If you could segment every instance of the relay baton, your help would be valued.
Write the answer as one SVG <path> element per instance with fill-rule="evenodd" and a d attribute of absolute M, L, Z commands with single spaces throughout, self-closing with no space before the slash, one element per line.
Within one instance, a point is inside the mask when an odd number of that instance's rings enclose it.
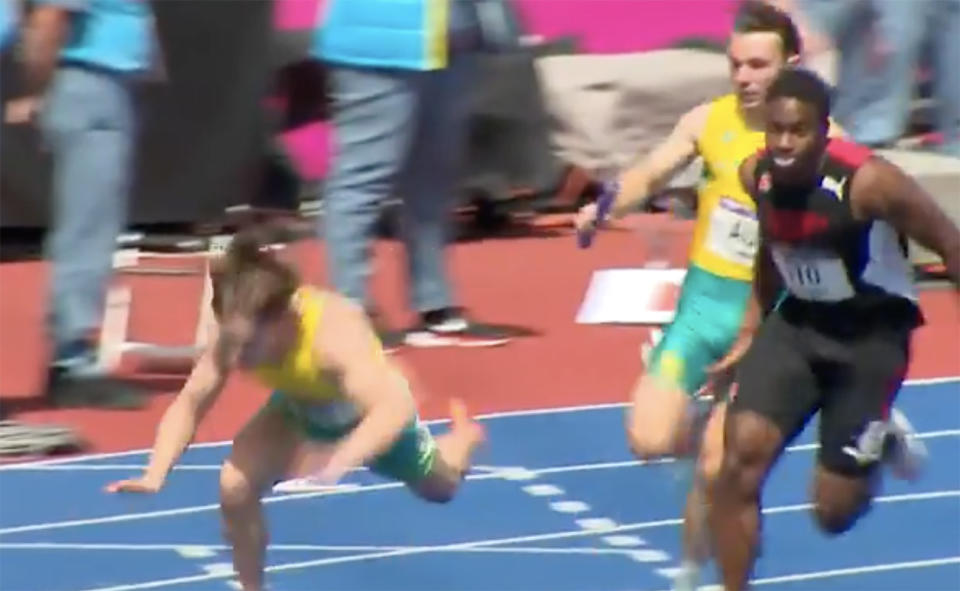
<path fill-rule="evenodd" d="M 594 234 L 599 224 L 604 221 L 612 206 L 617 194 L 617 184 L 613 182 L 605 183 L 597 200 L 597 205 L 596 216 L 594 222 L 594 227 L 586 230 L 578 231 L 578 243 L 580 248 L 588 248 L 592 243 Z"/>

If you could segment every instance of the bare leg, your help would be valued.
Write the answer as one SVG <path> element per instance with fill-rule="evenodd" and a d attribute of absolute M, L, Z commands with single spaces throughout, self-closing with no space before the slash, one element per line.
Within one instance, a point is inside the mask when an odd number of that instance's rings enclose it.
<path fill-rule="evenodd" d="M 651 375 L 643 375 L 638 380 L 631 394 L 631 402 L 627 417 L 627 433 L 631 451 L 639 458 L 643 459 L 676 454 L 681 455 L 689 452 L 683 444 L 689 431 L 691 402 L 689 396 L 680 388 L 668 385 L 664 380 Z"/>
<path fill-rule="evenodd" d="M 685 517 L 685 545 L 688 557 L 702 564 L 710 558 L 709 534 L 707 530 L 705 507 L 711 502 L 712 492 L 721 469 L 723 457 L 724 429 L 727 403 L 719 402 L 713 408 L 706 425 L 697 466 L 697 477 L 688 499 Z"/>
<path fill-rule="evenodd" d="M 681 570 L 674 584 L 676 591 L 691 591 L 697 588 L 700 568 L 712 557 L 707 518 L 713 488 L 721 467 L 723 454 L 723 432 L 726 413 L 726 402 L 720 402 L 713 407 L 705 428 L 693 485 L 688 495 L 685 509 L 683 531 L 684 555 Z"/>
<path fill-rule="evenodd" d="M 713 500 L 709 513 L 709 523 L 712 534 L 714 551 L 726 591 L 745 591 L 755 560 L 761 526 L 760 493 L 769 469 L 780 453 L 783 437 L 778 428 L 768 419 L 759 414 L 746 410 L 729 416 L 726 422 L 724 455 L 722 467 L 714 489 Z"/>
<path fill-rule="evenodd" d="M 685 508 L 683 529 L 684 561 L 688 561 L 698 566 L 705 564 L 709 559 L 711 554 L 706 523 L 707 515 L 707 493 L 704 486 L 698 483 L 693 486 L 688 494 Z"/>
<path fill-rule="evenodd" d="M 233 564 L 243 591 L 262 591 L 264 554 L 267 542 L 267 534 L 261 508 L 261 493 L 278 477 L 283 475 L 299 443 L 299 438 L 289 427 L 282 415 L 268 408 L 254 417 L 235 439 L 231 455 L 221 468 L 220 481 L 221 514 L 225 537 L 233 547 Z"/>
<path fill-rule="evenodd" d="M 869 510 L 875 479 L 870 476 L 849 476 L 831 471 L 819 464 L 816 469 L 813 490 L 814 516 L 820 529 L 825 533 L 831 535 L 838 535 L 847 531 Z"/>
<path fill-rule="evenodd" d="M 470 461 L 475 449 L 486 439 L 483 427 L 471 418 L 463 401 L 455 399 L 450 402 L 451 428 L 449 432 L 436 438 L 437 456 L 430 474 L 414 486 L 414 491 L 424 499 L 434 502 L 447 502 L 453 498 L 463 478 L 470 466 Z"/>
<path fill-rule="evenodd" d="M 639 377 L 631 393 L 631 403 L 626 419 L 626 429 L 630 449 L 637 458 L 646 459 L 672 455 L 686 457 L 694 453 L 692 433 L 694 405 L 690 395 L 679 386 L 679 380 L 667 379 L 652 373 L 646 373 Z M 676 591 L 692 591 L 696 586 L 699 575 L 699 564 L 706 560 L 707 550 L 700 548 L 705 545 L 701 540 L 705 537 L 702 524 L 706 519 L 701 515 L 705 495 L 698 485 L 700 468 L 699 461 L 694 470 L 693 487 L 689 493 L 684 522 L 684 538 L 685 554 L 680 571 L 674 581 Z"/>

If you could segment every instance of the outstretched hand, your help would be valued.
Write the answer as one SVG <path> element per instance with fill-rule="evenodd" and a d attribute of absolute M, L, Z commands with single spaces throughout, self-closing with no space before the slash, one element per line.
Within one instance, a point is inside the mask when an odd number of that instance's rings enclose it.
<path fill-rule="evenodd" d="M 145 477 L 129 479 L 116 481 L 109 484 L 105 487 L 106 492 L 115 493 L 122 492 L 145 493 L 157 493 L 162 487 L 164 483 Z"/>

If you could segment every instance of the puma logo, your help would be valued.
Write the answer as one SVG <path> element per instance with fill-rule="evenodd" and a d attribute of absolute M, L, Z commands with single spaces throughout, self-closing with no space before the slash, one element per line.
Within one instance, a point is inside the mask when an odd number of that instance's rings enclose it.
<path fill-rule="evenodd" d="M 837 179 L 827 176 L 822 180 L 821 186 L 835 195 L 838 200 L 842 200 L 844 188 L 847 182 L 848 178 L 844 177 L 838 181 Z"/>

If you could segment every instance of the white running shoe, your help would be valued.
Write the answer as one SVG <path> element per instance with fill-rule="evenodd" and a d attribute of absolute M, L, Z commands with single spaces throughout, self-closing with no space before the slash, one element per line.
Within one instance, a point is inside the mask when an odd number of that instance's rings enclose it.
<path fill-rule="evenodd" d="M 902 412 L 895 408 L 891 410 L 888 425 L 888 435 L 891 439 L 892 447 L 885 458 L 894 476 L 901 480 L 914 481 L 918 479 L 928 458 L 928 450 L 924 443 L 918 438 L 912 425 Z"/>
<path fill-rule="evenodd" d="M 686 560 L 681 563 L 678 571 L 673 580 L 672 591 L 697 591 L 700 577 L 700 568 L 695 562 Z"/>

